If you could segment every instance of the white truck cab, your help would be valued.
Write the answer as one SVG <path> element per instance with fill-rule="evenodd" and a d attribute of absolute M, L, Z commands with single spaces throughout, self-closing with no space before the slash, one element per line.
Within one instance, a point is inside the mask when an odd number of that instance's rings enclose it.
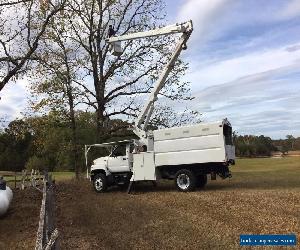
<path fill-rule="evenodd" d="M 129 154 L 120 155 L 120 153 L 115 152 L 125 146 L 130 145 L 128 141 L 121 141 L 123 142 L 111 143 L 103 144 L 103 147 L 110 148 L 111 145 L 112 149 L 112 153 L 107 156 L 98 158 L 93 161 L 93 165 L 91 167 L 91 171 L 95 168 L 101 168 L 107 170 L 105 171 L 114 172 L 126 172 L 130 171 L 129 165 L 129 161 L 130 157 Z"/>

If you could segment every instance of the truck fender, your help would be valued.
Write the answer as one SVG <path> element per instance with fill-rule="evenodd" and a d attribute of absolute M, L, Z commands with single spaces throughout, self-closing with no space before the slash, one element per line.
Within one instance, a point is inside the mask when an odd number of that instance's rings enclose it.
<path fill-rule="evenodd" d="M 94 165 L 92 171 L 93 173 L 104 172 L 106 176 L 112 175 L 111 174 L 111 173 L 108 169 L 107 167 L 100 166 Z"/>

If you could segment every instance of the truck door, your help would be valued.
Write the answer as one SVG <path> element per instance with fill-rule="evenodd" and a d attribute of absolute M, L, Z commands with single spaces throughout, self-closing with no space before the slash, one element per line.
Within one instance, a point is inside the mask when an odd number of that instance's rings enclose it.
<path fill-rule="evenodd" d="M 128 160 L 126 156 L 110 156 L 108 160 L 108 168 L 110 172 L 127 172 L 129 171 Z"/>
<path fill-rule="evenodd" d="M 126 172 L 130 171 L 129 169 L 128 158 L 126 155 L 125 149 L 125 145 L 119 145 L 119 146 L 115 148 L 115 149 L 109 157 L 108 160 L 108 165 L 107 165 L 110 172 L 114 173 L 115 172 Z"/>

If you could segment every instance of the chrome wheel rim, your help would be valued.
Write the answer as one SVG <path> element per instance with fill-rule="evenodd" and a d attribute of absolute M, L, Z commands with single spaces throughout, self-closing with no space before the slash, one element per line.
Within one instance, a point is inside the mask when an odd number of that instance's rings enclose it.
<path fill-rule="evenodd" d="M 190 185 L 190 179 L 188 175 L 184 174 L 180 174 L 177 178 L 177 184 L 179 188 L 183 190 L 187 189 Z"/>
<path fill-rule="evenodd" d="M 98 178 L 96 179 L 94 184 L 97 191 L 101 191 L 103 187 L 103 182 L 101 178 Z"/>

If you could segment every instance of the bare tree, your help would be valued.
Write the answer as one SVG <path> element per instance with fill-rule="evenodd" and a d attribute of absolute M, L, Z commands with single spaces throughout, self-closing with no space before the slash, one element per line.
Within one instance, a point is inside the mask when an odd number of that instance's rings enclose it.
<path fill-rule="evenodd" d="M 150 92 L 154 82 L 163 66 L 169 58 L 174 37 L 166 36 L 160 39 L 154 38 L 145 39 L 141 41 L 128 42 L 124 44 L 124 50 L 123 54 L 117 57 L 113 57 L 109 51 L 109 46 L 105 42 L 109 25 L 113 25 L 115 30 L 116 34 L 121 35 L 126 33 L 139 31 L 154 28 L 160 25 L 164 24 L 163 1 L 159 0 L 120 0 L 112 1 L 90 0 L 86 1 L 76 0 L 71 0 L 68 5 L 69 11 L 67 15 L 68 23 L 70 28 L 71 40 L 76 42 L 80 46 L 82 55 L 82 60 L 86 62 L 81 69 L 81 74 L 86 75 L 83 82 L 79 83 L 86 88 L 87 97 L 85 103 L 96 110 L 98 134 L 100 136 L 103 129 L 106 129 L 107 121 L 116 116 L 130 117 L 135 116 L 141 106 L 141 99 L 143 99 L 143 95 Z M 173 74 L 168 79 L 169 84 L 163 91 L 163 95 L 177 99 L 190 98 L 186 95 L 189 90 L 186 83 L 180 83 L 179 78 L 184 72 L 187 65 L 181 62 L 176 64 Z"/>
<path fill-rule="evenodd" d="M 174 108 L 170 107 L 171 106 L 159 105 L 161 106 L 157 107 L 154 113 L 151 121 L 150 126 L 155 127 L 169 128 L 172 127 L 179 126 L 201 122 L 200 117 L 201 114 L 197 111 L 191 110 L 187 108 L 184 109 L 180 111 L 175 111 Z"/>
<path fill-rule="evenodd" d="M 76 69 L 72 73 L 72 84 L 82 91 L 78 102 L 82 103 L 80 107 L 96 111 L 98 139 L 112 132 L 109 121 L 115 118 L 130 120 L 137 115 L 144 101 L 146 94 L 150 92 L 156 79 L 165 64 L 169 59 L 177 37 L 171 36 L 165 36 L 161 38 L 151 38 L 135 41 L 124 42 L 124 53 L 116 57 L 111 55 L 108 45 L 105 41 L 109 25 L 113 26 L 117 35 L 151 29 L 164 24 L 164 5 L 162 0 L 117 0 L 113 1 L 95 0 L 67 0 L 63 15 L 57 15 L 55 20 L 52 24 L 55 30 L 59 30 L 59 38 L 62 43 L 59 47 L 64 46 L 75 53 L 72 54 L 76 60 Z M 191 100 L 190 91 L 187 82 L 180 81 L 180 77 L 185 73 L 188 65 L 178 60 L 160 95 L 172 100 Z M 56 55 L 55 48 L 52 52 L 49 48 L 56 47 L 51 39 L 44 38 L 45 45 L 39 48 L 38 52 L 51 61 Z M 170 117 L 171 108 L 166 113 L 164 108 L 158 108 L 153 120 L 161 123 L 166 120 L 157 117 L 164 115 L 170 119 L 175 119 L 175 113 Z M 180 115 L 176 122 L 182 122 L 187 120 Z M 45 46 L 49 49 L 44 50 Z"/>
<path fill-rule="evenodd" d="M 45 0 L 36 1 L 32 0 L 0 0 L 0 92 L 8 82 L 15 79 L 24 72 L 29 61 L 34 59 L 34 54 L 38 47 L 40 41 L 53 18 L 59 11 L 62 11 L 66 0 L 57 1 Z"/>

